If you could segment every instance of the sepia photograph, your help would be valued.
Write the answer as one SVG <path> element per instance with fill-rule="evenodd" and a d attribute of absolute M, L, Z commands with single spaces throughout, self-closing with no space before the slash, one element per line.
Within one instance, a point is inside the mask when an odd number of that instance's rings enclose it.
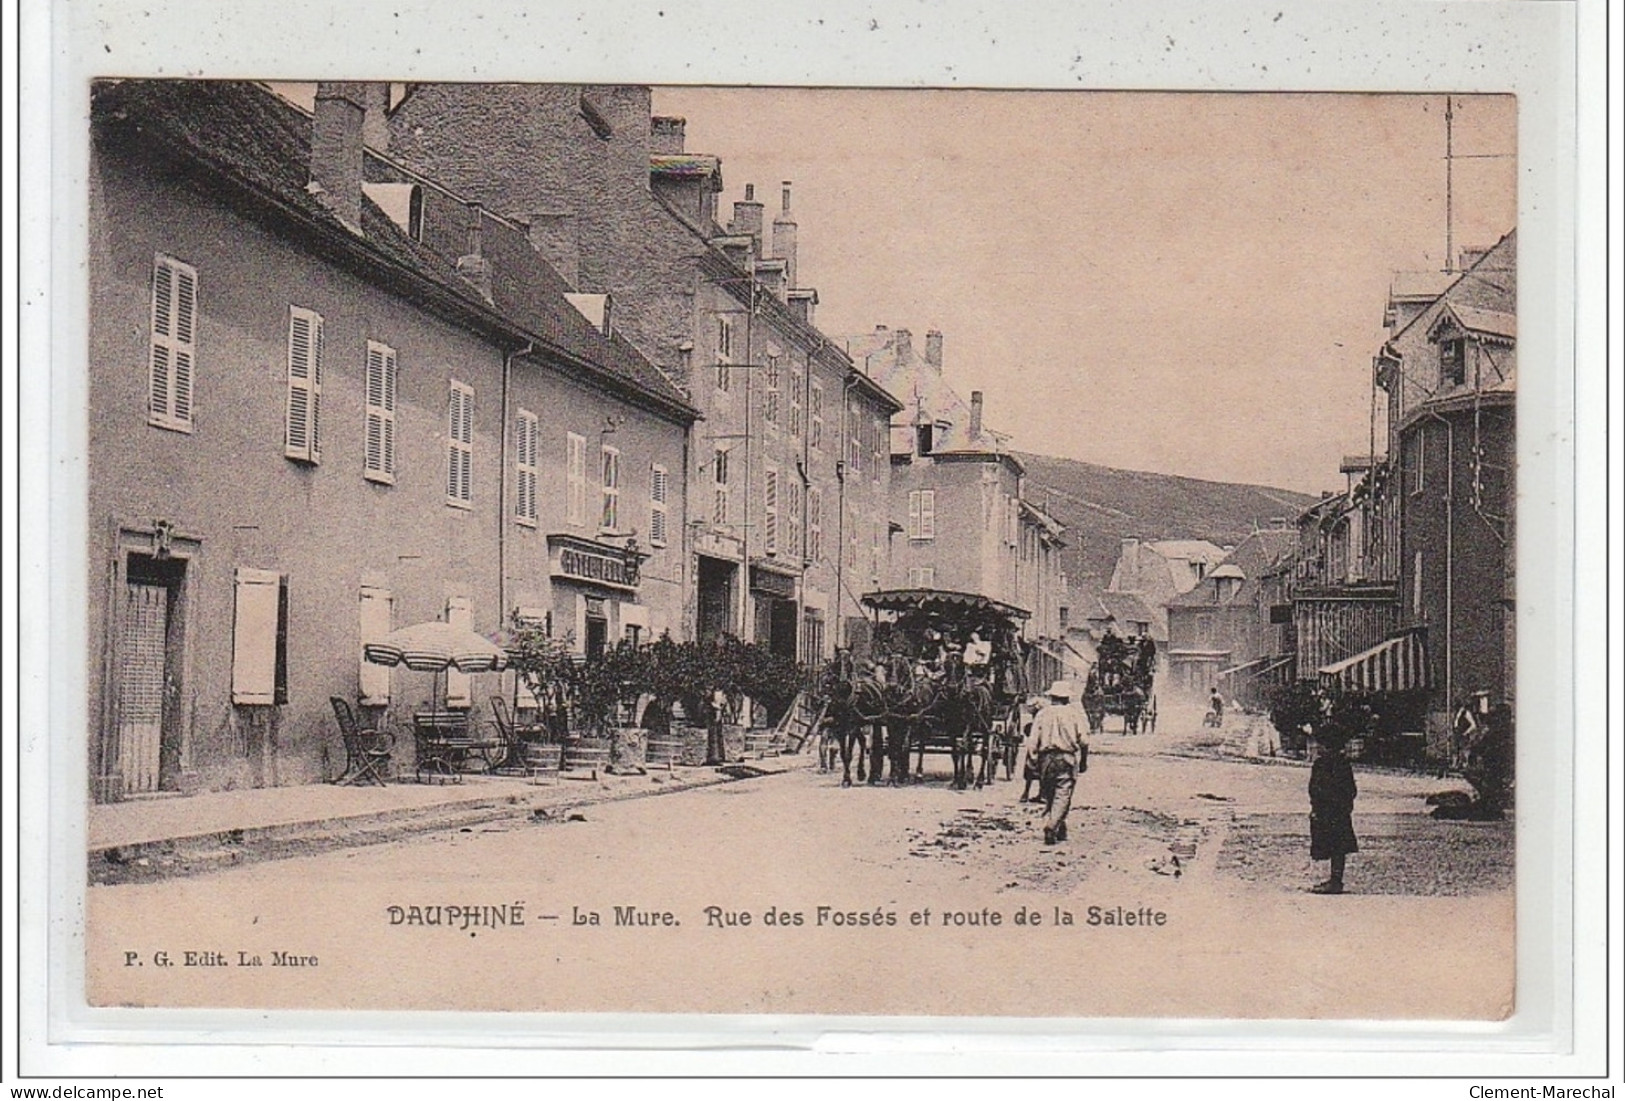
<path fill-rule="evenodd" d="M 1502 1022 L 1516 1012 L 1517 642 L 1518 98 L 1505 94 L 1159 92 L 106 78 L 84 88 L 88 151 L 83 997 L 93 1007 Z"/>

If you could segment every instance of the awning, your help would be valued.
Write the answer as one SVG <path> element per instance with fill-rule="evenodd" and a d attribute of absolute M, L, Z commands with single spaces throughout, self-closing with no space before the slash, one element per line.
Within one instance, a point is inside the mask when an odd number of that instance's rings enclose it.
<path fill-rule="evenodd" d="M 1216 676 L 1221 679 L 1242 676 L 1252 679 L 1267 678 L 1278 679 L 1274 677 L 1285 665 L 1294 660 L 1292 656 L 1283 656 L 1267 655 L 1262 657 L 1221 670 Z"/>
<path fill-rule="evenodd" d="M 1216 674 L 1221 679 L 1242 674 L 1251 674 L 1257 671 L 1272 659 L 1268 655 L 1242 663 L 1221 670 Z"/>
<path fill-rule="evenodd" d="M 1025 609 L 980 595 L 946 590 L 915 588 L 872 592 L 862 595 L 862 604 L 875 609 L 893 611 L 905 611 L 917 609 L 953 609 L 970 608 L 997 613 L 1011 619 L 1026 620 L 1031 614 Z"/>
<path fill-rule="evenodd" d="M 1429 664 L 1423 633 L 1414 631 L 1387 640 L 1351 657 L 1322 667 L 1318 671 L 1322 688 L 1339 688 L 1346 691 L 1368 693 L 1410 691 L 1429 687 Z"/>

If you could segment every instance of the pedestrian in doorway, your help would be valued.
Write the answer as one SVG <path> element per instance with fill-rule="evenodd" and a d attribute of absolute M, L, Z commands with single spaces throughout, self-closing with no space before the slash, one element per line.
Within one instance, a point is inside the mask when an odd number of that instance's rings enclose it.
<path fill-rule="evenodd" d="M 1048 846 L 1066 840 L 1068 815 L 1078 772 L 1087 770 L 1088 745 L 1081 714 L 1070 704 L 1074 693 L 1071 683 L 1057 679 L 1046 693 L 1047 702 L 1034 719 L 1028 747 L 1028 756 L 1038 764 L 1041 801 L 1044 806 L 1044 844 Z"/>
<path fill-rule="evenodd" d="M 1222 726 L 1225 706 L 1223 698 L 1216 686 L 1210 689 L 1209 706 L 1209 713 L 1212 718 L 1212 726 Z"/>
<path fill-rule="evenodd" d="M 1330 861 L 1329 877 L 1309 889 L 1316 894 L 1343 894 L 1346 856 L 1359 849 L 1352 822 L 1352 812 L 1357 793 L 1357 787 L 1351 764 L 1346 754 L 1348 735 L 1342 728 L 1328 723 L 1322 726 L 1315 735 L 1319 751 L 1311 767 L 1308 790 L 1311 810 L 1311 859 Z"/>

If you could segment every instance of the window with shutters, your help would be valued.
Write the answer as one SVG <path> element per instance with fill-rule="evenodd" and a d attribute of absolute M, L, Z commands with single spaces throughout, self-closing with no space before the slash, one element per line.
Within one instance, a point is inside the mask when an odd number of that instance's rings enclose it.
<path fill-rule="evenodd" d="M 474 393 L 471 386 L 452 379 L 449 391 L 447 436 L 447 503 L 456 507 L 469 508 L 472 502 L 471 480 L 473 435 L 473 407 Z"/>
<path fill-rule="evenodd" d="M 1439 354 L 1440 386 L 1459 386 L 1464 384 L 1466 379 L 1466 341 L 1462 338 L 1457 338 L 1441 340 L 1438 345 Z"/>
<path fill-rule="evenodd" d="M 729 466 L 727 449 L 717 448 L 714 453 L 713 468 L 713 524 L 726 526 L 729 522 Z"/>
<path fill-rule="evenodd" d="M 532 528 L 538 524 L 538 460 L 539 424 L 537 415 L 520 407 L 517 416 L 515 443 L 516 477 L 516 521 Z"/>
<path fill-rule="evenodd" d="M 915 490 L 908 493 L 908 537 L 912 540 L 933 540 L 935 535 L 934 502 L 934 490 Z"/>
<path fill-rule="evenodd" d="M 871 528 L 871 543 L 870 566 L 871 583 L 877 588 L 881 580 L 881 526 L 877 524 Z"/>
<path fill-rule="evenodd" d="M 888 461 L 889 435 L 889 421 L 885 418 L 877 415 L 872 422 L 872 455 L 871 472 L 873 482 L 878 485 L 881 481 L 883 472 Z"/>
<path fill-rule="evenodd" d="M 768 356 L 763 372 L 765 383 L 763 414 L 764 421 L 771 426 L 778 427 L 780 413 L 781 373 L 777 356 Z"/>
<path fill-rule="evenodd" d="M 384 706 L 390 704 L 391 686 L 391 668 L 367 661 L 363 650 L 367 643 L 381 640 L 392 631 L 393 609 L 392 592 L 386 588 L 364 584 L 360 592 L 359 615 L 359 631 L 362 650 L 358 651 L 359 667 L 359 702 L 364 706 Z"/>
<path fill-rule="evenodd" d="M 321 315 L 305 308 L 291 306 L 288 341 L 285 431 L 285 454 L 288 458 L 313 463 L 320 460 L 320 414 L 322 378 L 323 322 Z"/>
<path fill-rule="evenodd" d="M 727 392 L 731 390 L 731 367 L 733 352 L 733 320 L 726 317 L 718 317 L 717 344 L 716 386 L 719 391 Z"/>
<path fill-rule="evenodd" d="M 394 348 L 369 340 L 366 348 L 365 395 L 364 477 L 371 480 L 393 485 L 396 472 L 395 444 L 396 428 L 397 357 Z"/>
<path fill-rule="evenodd" d="M 197 310 L 197 275 L 195 269 L 173 258 L 160 254 L 155 257 L 152 291 L 148 397 L 150 425 L 190 433 L 193 429 Z"/>
<path fill-rule="evenodd" d="M 798 369 L 793 369 L 790 374 L 789 381 L 788 408 L 788 428 L 793 437 L 799 438 L 803 430 L 803 390 L 805 383 L 804 373 Z"/>
<path fill-rule="evenodd" d="M 567 436 L 566 489 L 566 519 L 569 524 L 579 526 L 586 524 L 586 506 L 585 437 L 569 432 Z"/>
<path fill-rule="evenodd" d="M 822 557 L 822 491 L 815 487 L 808 490 L 807 560 L 811 563 L 817 563 Z"/>
<path fill-rule="evenodd" d="M 650 486 L 650 506 L 649 543 L 655 547 L 665 547 L 668 541 L 669 477 L 667 466 L 654 463 L 651 467 Z"/>
<path fill-rule="evenodd" d="M 257 569 L 237 568 L 234 577 L 234 608 L 232 676 L 232 703 L 238 705 L 265 705 L 284 704 L 288 701 L 287 646 L 288 600 L 286 578 L 279 573 Z"/>
<path fill-rule="evenodd" d="M 601 496 L 600 529 L 605 532 L 614 532 L 619 530 L 620 456 L 618 449 L 604 445 L 601 449 Z"/>
<path fill-rule="evenodd" d="M 823 438 L 823 388 L 821 382 L 813 380 L 809 396 L 809 444 L 813 448 L 822 450 Z"/>
<path fill-rule="evenodd" d="M 763 542 L 765 554 L 776 555 L 778 548 L 779 495 L 779 476 L 777 468 L 768 467 L 764 468 L 763 518 Z"/>
<path fill-rule="evenodd" d="M 930 588 L 935 586 L 935 574 L 934 567 L 910 567 L 908 574 L 908 583 L 910 588 Z"/>
<path fill-rule="evenodd" d="M 784 532 L 783 546 L 785 555 L 794 562 L 800 561 L 804 554 L 804 546 L 802 538 L 802 513 L 804 488 L 796 477 L 787 478 L 784 488 L 785 495 Z"/>
<path fill-rule="evenodd" d="M 848 444 L 847 448 L 848 472 L 852 477 L 860 477 L 863 465 L 863 454 L 862 427 L 864 419 L 859 409 L 852 407 L 847 410 L 847 434 Z"/>
<path fill-rule="evenodd" d="M 466 708 L 472 706 L 472 677 L 451 667 L 445 674 L 445 705 L 449 708 Z M 446 622 L 454 628 L 472 633 L 473 629 L 472 603 L 470 598 L 461 595 L 448 598 L 446 606 Z"/>

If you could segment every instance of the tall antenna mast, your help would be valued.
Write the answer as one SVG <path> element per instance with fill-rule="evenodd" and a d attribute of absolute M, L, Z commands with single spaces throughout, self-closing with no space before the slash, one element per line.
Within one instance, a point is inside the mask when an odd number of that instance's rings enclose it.
<path fill-rule="evenodd" d="M 1446 241 L 1445 273 L 1452 273 L 1455 269 L 1455 253 L 1453 240 L 1453 97 L 1447 94 L 1445 108 L 1446 142 Z"/>

